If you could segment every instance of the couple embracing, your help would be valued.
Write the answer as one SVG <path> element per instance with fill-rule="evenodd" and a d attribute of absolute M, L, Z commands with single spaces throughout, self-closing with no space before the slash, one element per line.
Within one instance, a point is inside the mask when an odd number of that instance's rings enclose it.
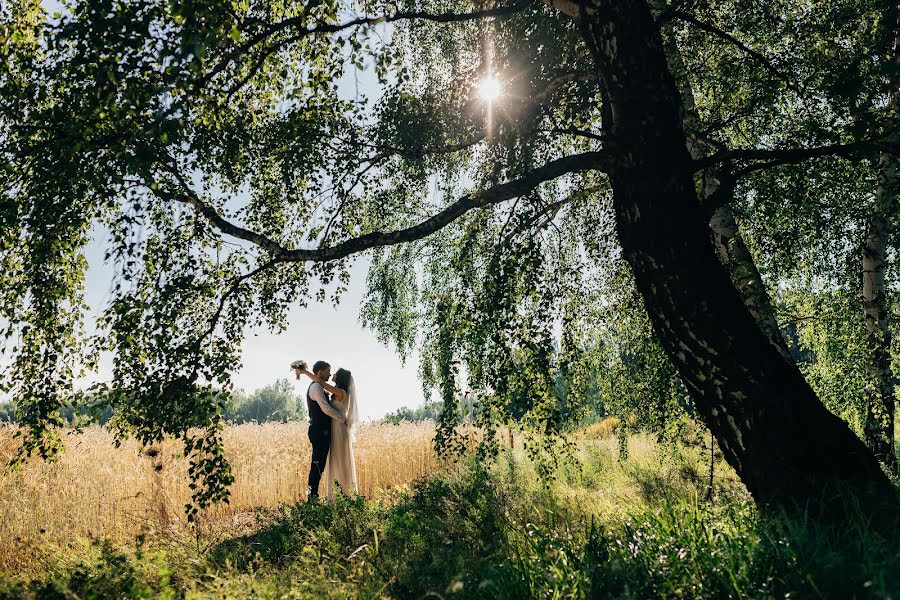
<path fill-rule="evenodd" d="M 303 374 L 313 380 L 308 389 L 306 398 L 309 417 L 309 438 L 312 445 L 312 459 L 308 478 L 307 499 L 318 498 L 320 480 L 326 474 L 326 497 L 332 500 L 334 483 L 338 484 L 342 493 L 355 497 L 358 492 L 353 446 L 355 439 L 355 426 L 358 420 L 355 388 L 351 372 L 342 368 L 331 374 L 331 367 L 326 361 L 317 361 L 310 372 L 305 361 L 296 361 L 291 364 L 298 380 Z"/>

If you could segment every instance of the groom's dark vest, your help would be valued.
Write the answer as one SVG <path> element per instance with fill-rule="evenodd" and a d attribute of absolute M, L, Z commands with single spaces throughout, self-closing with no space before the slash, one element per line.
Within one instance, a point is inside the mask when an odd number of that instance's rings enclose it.
<path fill-rule="evenodd" d="M 310 422 L 310 431 L 322 432 L 330 434 L 331 424 L 331 418 L 321 408 L 318 402 L 311 398 L 310 391 L 313 384 L 312 383 L 308 389 L 306 398 L 308 411 Z"/>

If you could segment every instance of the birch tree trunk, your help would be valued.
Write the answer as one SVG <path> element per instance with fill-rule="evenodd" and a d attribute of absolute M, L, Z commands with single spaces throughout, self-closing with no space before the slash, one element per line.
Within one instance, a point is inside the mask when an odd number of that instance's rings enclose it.
<path fill-rule="evenodd" d="M 714 213 L 709 222 L 715 248 L 720 259 L 729 271 L 732 280 L 745 304 L 770 342 L 784 359 L 793 364 L 794 362 L 777 322 L 775 312 L 758 269 L 741 235 L 733 214 L 731 202 L 724 202 Z"/>
<path fill-rule="evenodd" d="M 879 155 L 875 206 L 868 219 L 862 255 L 862 296 L 868 355 L 868 365 L 866 393 L 866 415 L 864 425 L 864 436 L 867 445 L 881 462 L 893 473 L 899 472 L 894 439 L 895 413 L 896 401 L 891 363 L 891 333 L 889 319 L 890 314 L 884 271 L 886 250 L 891 241 L 891 221 L 896 211 L 898 190 L 898 160 L 885 152 Z M 886 30 L 893 35 L 892 53 L 893 71 L 889 75 L 890 84 L 886 112 L 887 122 L 896 124 L 900 121 L 900 93 L 898 89 L 898 71 L 900 67 L 900 32 L 898 28 L 898 9 L 895 4 L 885 15 Z M 887 142 L 896 146 L 900 141 L 900 133 L 895 131 Z"/>
<path fill-rule="evenodd" d="M 864 426 L 865 442 L 875 456 L 893 472 L 897 471 L 897 461 L 894 442 L 895 395 L 891 362 L 891 337 L 884 271 L 884 262 L 889 233 L 888 219 L 896 199 L 897 175 L 897 160 L 883 154 L 880 163 L 876 213 L 870 216 L 863 250 L 862 271 L 862 292 L 869 365 L 866 392 L 866 414 Z"/>
<path fill-rule="evenodd" d="M 869 220 L 863 248 L 862 271 L 862 294 L 869 363 L 868 380 L 866 390 L 866 414 L 864 426 L 865 442 L 877 458 L 893 473 L 899 472 L 894 437 L 896 399 L 891 364 L 891 335 L 884 269 L 885 256 L 891 233 L 890 221 L 895 212 L 898 192 L 898 160 L 886 153 L 882 153 L 879 158 L 875 209 Z M 900 93 L 897 89 L 895 76 L 886 111 L 888 119 L 896 123 L 900 120 Z M 896 34 L 894 44 L 895 71 L 900 68 L 900 34 Z M 900 141 L 900 134 L 894 132 L 890 141 L 896 144 Z"/>
<path fill-rule="evenodd" d="M 847 425 L 824 407 L 795 365 L 785 361 L 762 331 L 711 248 L 708 225 L 695 190 L 691 158 L 686 145 L 681 98 L 667 65 L 659 31 L 645 0 L 591 0 L 582 6 L 562 0 L 556 6 L 575 17 L 597 64 L 610 118 L 604 120 L 605 135 L 623 163 L 610 171 L 619 238 L 657 335 L 693 396 L 699 412 L 713 432 L 727 461 L 759 502 L 790 508 L 809 507 L 819 518 L 840 520 L 848 515 L 842 493 L 856 494 L 866 511 L 884 521 L 897 518 L 898 500 L 892 485 L 868 449 Z"/>

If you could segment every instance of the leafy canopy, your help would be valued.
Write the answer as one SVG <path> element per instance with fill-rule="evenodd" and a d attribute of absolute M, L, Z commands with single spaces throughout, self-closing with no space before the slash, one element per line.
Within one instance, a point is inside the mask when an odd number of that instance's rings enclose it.
<path fill-rule="evenodd" d="M 427 0 L 351 5 L 336 2 L 103 0 L 69 1 L 61 14 L 47 15 L 37 0 L 15 0 L 0 7 L 0 262 L 0 325 L 4 338 L 3 387 L 16 399 L 26 452 L 50 457 L 58 448 L 59 407 L 73 396 L 76 381 L 105 353 L 113 355 L 113 380 L 104 388 L 117 432 L 151 443 L 168 434 L 184 438 L 196 481 L 194 508 L 225 498 L 231 478 L 221 450 L 222 416 L 246 328 L 283 328 L 289 311 L 312 301 L 338 300 L 348 278 L 348 260 L 366 250 L 371 261 L 362 320 L 405 356 L 418 345 L 423 380 L 444 402 L 437 444 L 446 451 L 462 445 L 456 427 L 462 381 L 481 406 L 477 423 L 489 432 L 508 419 L 537 434 L 556 433 L 586 410 L 586 391 L 603 381 L 609 397 L 636 408 L 655 398 L 663 416 L 684 406 L 685 395 L 648 326 L 615 238 L 606 167 L 619 156 L 603 143 L 599 74 L 574 22 L 551 6 L 527 2 L 492 5 Z M 882 107 L 892 62 L 884 54 L 889 4 L 854 0 L 815 3 L 724 1 L 654 6 L 672 52 L 681 55 L 676 77 L 695 92 L 694 132 L 731 160 L 739 186 L 738 206 L 757 227 L 759 251 L 769 251 L 764 232 L 784 229 L 766 203 L 799 174 L 824 182 L 846 166 L 843 158 L 783 167 L 819 153 L 858 157 L 861 140 L 882 139 L 886 127 Z M 91 238 L 102 240 L 115 273 L 108 301 L 94 323 L 84 302 L 85 246 Z M 477 97 L 478 82 L 490 74 L 502 82 L 502 95 L 492 103 Z M 350 83 L 375 71 L 378 93 L 369 98 Z M 777 152 L 782 147 L 827 147 L 825 152 Z M 626 389 L 637 371 L 647 385 L 638 392 Z M 532 444 L 536 456 L 553 457 L 555 448 Z M 861 163 L 858 177 L 871 179 L 871 164 Z"/>

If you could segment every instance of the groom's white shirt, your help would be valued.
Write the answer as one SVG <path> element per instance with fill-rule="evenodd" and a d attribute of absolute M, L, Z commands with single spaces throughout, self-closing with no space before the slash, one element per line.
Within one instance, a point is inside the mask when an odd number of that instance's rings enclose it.
<path fill-rule="evenodd" d="M 334 419 L 341 420 L 343 416 L 340 411 L 334 408 L 328 401 L 326 393 L 323 387 L 318 382 L 313 382 L 309 389 L 309 396 L 315 401 L 316 401 L 325 414 Z"/>

